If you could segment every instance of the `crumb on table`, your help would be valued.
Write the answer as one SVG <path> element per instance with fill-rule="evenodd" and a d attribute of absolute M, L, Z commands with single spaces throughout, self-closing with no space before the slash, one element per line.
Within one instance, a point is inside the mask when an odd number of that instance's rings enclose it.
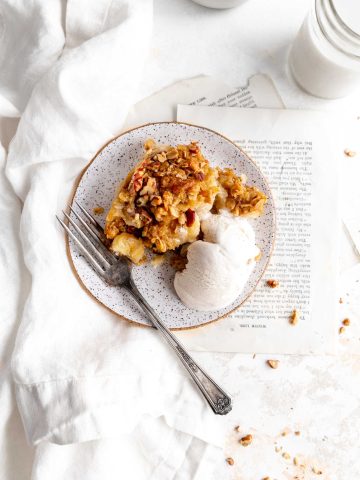
<path fill-rule="evenodd" d="M 275 288 L 279 286 L 279 281 L 278 281 L 274 279 L 270 279 L 266 281 L 267 285 L 271 288 Z"/>
<path fill-rule="evenodd" d="M 289 323 L 292 325 L 296 325 L 298 323 L 299 317 L 300 315 L 298 310 L 296 309 L 294 309 L 291 314 L 289 318 Z"/>
<path fill-rule="evenodd" d="M 340 335 L 344 333 L 345 333 L 345 327 L 343 326 L 342 325 L 339 329 L 339 333 Z"/>
<path fill-rule="evenodd" d="M 322 471 L 318 468 L 313 466 L 312 469 L 313 473 L 317 475 L 322 475 Z"/>
<path fill-rule="evenodd" d="M 348 149 L 345 149 L 344 152 L 345 155 L 349 157 L 353 157 L 356 156 L 356 152 L 352 150 Z"/>
<path fill-rule="evenodd" d="M 248 434 L 240 439 L 239 442 L 241 445 L 245 447 L 251 444 L 253 439 L 253 438 L 251 434 Z"/>
<path fill-rule="evenodd" d="M 267 360 L 267 364 L 273 369 L 277 369 L 279 365 L 279 360 L 272 359 L 268 359 L 270 360 Z"/>
<path fill-rule="evenodd" d="M 232 457 L 228 457 L 227 459 L 226 457 L 226 462 L 230 465 L 232 466 L 235 463 L 233 458 Z"/>
<path fill-rule="evenodd" d="M 345 318 L 342 322 L 343 325 L 345 326 L 349 326 L 350 324 L 350 320 L 349 318 Z"/>

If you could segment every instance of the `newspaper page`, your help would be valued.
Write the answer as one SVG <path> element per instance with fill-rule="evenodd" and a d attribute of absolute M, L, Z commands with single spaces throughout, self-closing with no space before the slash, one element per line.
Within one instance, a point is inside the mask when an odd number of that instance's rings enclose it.
<path fill-rule="evenodd" d="M 236 312 L 218 323 L 223 323 L 222 329 L 216 327 L 216 335 L 211 325 L 206 328 L 206 335 L 201 331 L 184 332 L 182 336 L 188 347 L 195 349 L 246 352 L 313 354 L 334 352 L 336 306 L 338 302 L 336 285 L 337 271 L 337 238 L 339 230 L 337 183 L 337 151 L 333 144 L 334 132 L 334 120 L 332 116 L 323 112 L 274 109 L 214 107 L 178 105 L 178 120 L 205 126 L 223 134 L 237 143 L 254 159 L 268 179 L 275 198 L 277 218 L 277 238 L 274 253 L 265 277 L 279 280 L 280 286 L 275 289 L 269 288 L 264 281 L 260 283 L 250 299 Z M 289 324 L 289 316 L 294 308 L 301 312 L 298 325 Z"/>
<path fill-rule="evenodd" d="M 139 102 L 131 109 L 124 126 L 125 131 L 132 128 L 149 123 L 165 121 L 176 121 L 176 114 L 177 104 L 205 105 L 218 106 L 233 106 L 253 108 L 257 107 L 270 108 L 283 108 L 284 105 L 271 79 L 267 75 L 261 74 L 257 74 L 250 78 L 246 86 L 236 88 L 232 88 L 217 79 L 204 75 L 181 81 L 163 89 L 159 92 Z"/>
<path fill-rule="evenodd" d="M 129 115 L 126 123 L 125 130 L 151 122 L 176 120 L 176 104 L 180 103 L 200 106 L 205 105 L 217 106 L 282 108 L 284 105 L 271 79 L 267 75 L 259 74 L 250 78 L 247 85 L 237 88 L 233 88 L 212 77 L 202 75 L 194 78 L 178 82 L 137 103 Z M 306 353 L 310 351 L 320 351 L 303 344 L 293 345 L 286 343 L 286 338 L 281 341 L 283 331 L 279 331 L 280 338 L 275 343 L 273 337 L 269 339 L 273 332 L 268 330 L 264 322 L 260 323 L 263 327 L 259 327 L 252 321 L 240 321 L 243 308 L 251 306 L 246 304 L 231 317 L 208 325 L 204 328 L 196 329 L 186 332 L 176 332 L 182 337 L 188 348 L 199 351 L 289 353 Z M 323 351 L 332 351 L 331 340 L 329 340 Z M 253 296 L 252 302 L 257 303 L 257 297 Z M 255 311 L 251 320 L 257 320 Z M 192 118 L 190 123 L 197 123 L 196 119 Z M 288 321 L 281 319 L 282 325 Z M 206 126 L 205 120 L 202 124 Z M 267 290 L 265 294 L 271 293 Z"/>

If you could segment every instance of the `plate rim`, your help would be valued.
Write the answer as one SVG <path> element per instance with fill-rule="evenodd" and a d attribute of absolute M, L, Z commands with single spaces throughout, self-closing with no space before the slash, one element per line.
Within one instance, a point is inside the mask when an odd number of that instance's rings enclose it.
<path fill-rule="evenodd" d="M 200 328 L 219 321 L 227 317 L 236 311 L 252 296 L 266 272 L 274 251 L 276 241 L 277 223 L 277 215 L 275 205 L 274 197 L 267 178 L 258 165 L 242 148 L 233 141 L 221 133 L 207 127 L 186 122 L 181 122 L 173 120 L 173 121 L 150 122 L 128 129 L 113 137 L 98 149 L 95 154 L 80 172 L 75 180 L 72 190 L 69 196 L 69 200 L 68 205 L 73 206 L 74 199 L 83 176 L 91 165 L 99 155 L 108 145 L 122 136 L 131 132 L 151 125 L 168 124 L 184 125 L 197 128 L 203 129 L 208 131 L 223 138 L 230 143 L 244 155 L 256 168 L 261 174 L 265 183 L 267 186 L 271 196 L 273 207 L 273 216 L 274 222 L 272 234 L 273 239 L 269 255 L 262 273 L 259 277 L 251 290 L 245 298 L 234 308 L 228 312 L 216 318 L 197 325 L 182 327 L 168 327 L 173 331 L 186 331 Z M 77 271 L 73 261 L 70 247 L 69 236 L 65 234 L 66 252 L 71 269 L 83 290 L 94 300 L 100 305 L 117 317 L 128 322 L 130 325 L 147 328 L 157 328 L 152 325 L 144 324 L 128 318 L 121 314 L 116 312 L 99 300 L 87 287 L 81 278 Z"/>

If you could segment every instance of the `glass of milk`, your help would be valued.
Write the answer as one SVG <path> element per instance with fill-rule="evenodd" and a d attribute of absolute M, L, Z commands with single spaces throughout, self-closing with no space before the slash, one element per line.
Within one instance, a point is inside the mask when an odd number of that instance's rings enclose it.
<path fill-rule="evenodd" d="M 292 74 L 299 86 L 309 93 L 318 97 L 330 99 L 344 97 L 360 87 L 360 0 L 314 0 L 313 6 L 305 20 L 291 48 L 289 59 L 289 64 Z"/>

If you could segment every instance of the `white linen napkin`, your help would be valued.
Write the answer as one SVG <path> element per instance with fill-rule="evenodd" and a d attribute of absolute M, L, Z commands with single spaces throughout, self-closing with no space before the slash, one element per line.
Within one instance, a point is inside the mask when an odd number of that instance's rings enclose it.
<path fill-rule="evenodd" d="M 95 446 L 91 441 L 106 437 L 127 437 L 133 432 L 134 445 L 141 439 L 146 478 L 174 478 L 195 435 L 202 446 L 197 464 L 210 453 L 207 444 L 221 446 L 220 419 L 213 415 L 169 349 L 154 330 L 135 327 L 119 320 L 87 296 L 73 275 L 66 256 L 64 236 L 53 216 L 65 207 L 77 176 L 101 146 L 120 131 L 141 76 L 143 63 L 150 40 L 152 8 L 151 0 L 124 1 L 103 0 L 90 7 L 86 1 L 69 0 L 66 9 L 66 37 L 64 50 L 58 34 L 51 51 L 57 51 L 58 58 L 39 72 L 9 151 L 7 162 L 7 175 L 15 191 L 24 203 L 21 218 L 20 234 L 25 262 L 32 278 L 31 287 L 22 316 L 12 360 L 12 367 L 16 394 L 28 441 L 39 446 L 33 478 L 49 478 L 49 471 L 43 466 L 50 457 L 61 459 L 53 466 L 61 470 L 63 452 L 50 447 L 48 441 L 62 445 L 78 442 L 89 442 L 79 463 L 85 471 L 80 478 L 101 478 L 88 476 L 88 456 Z M 1 90 L 4 99 L 21 112 L 27 96 L 6 96 L 6 88 Z M 47 43 L 50 37 L 46 28 L 44 35 L 36 38 Z M 48 2 L 58 9 L 55 15 L 61 26 L 58 2 Z M 29 60 L 29 77 L 37 69 Z M 68 446 L 69 458 L 78 450 Z M 47 16 L 42 25 L 51 23 Z"/>

